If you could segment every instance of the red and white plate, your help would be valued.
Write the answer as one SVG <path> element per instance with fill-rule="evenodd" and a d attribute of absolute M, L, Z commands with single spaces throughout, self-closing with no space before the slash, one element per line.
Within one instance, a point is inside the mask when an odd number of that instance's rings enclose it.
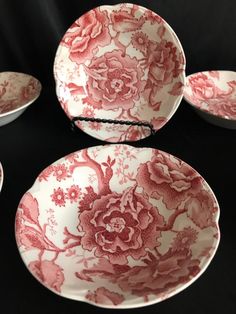
<path fill-rule="evenodd" d="M 56 92 L 62 108 L 70 119 L 77 117 L 88 119 L 90 121 L 77 121 L 76 125 L 88 134 L 96 138 L 110 142 L 134 141 L 150 136 L 150 129 L 157 131 L 172 117 L 179 105 L 182 98 L 185 81 L 185 59 L 183 50 L 178 38 L 172 29 L 160 16 L 146 8 L 132 4 L 124 3 L 122 4 L 100 6 L 86 13 L 74 22 L 64 35 L 57 50 L 54 65 L 54 75 L 56 83 Z M 104 122 L 100 122 L 101 119 L 147 124 L 150 126 L 118 124 Z"/>
<path fill-rule="evenodd" d="M 187 78 L 184 93 L 185 100 L 196 109 L 197 113 L 210 123 L 227 128 L 236 129 L 236 72 L 230 71 L 206 71 L 189 75 Z"/>
<path fill-rule="evenodd" d="M 0 193 L 2 188 L 4 178 L 4 174 L 3 169 L 1 162 L 0 163 Z"/>
<path fill-rule="evenodd" d="M 40 94 L 42 88 L 40 83 L 37 79 L 30 75 L 22 73 L 14 72 L 0 72 L 0 126 L 4 125 L 11 122 L 17 118 L 25 111 L 27 107 L 37 99 Z"/>
<path fill-rule="evenodd" d="M 16 213 L 15 228 L 17 244 L 22 258 L 28 269 L 37 280 L 50 290 L 64 297 L 87 302 L 101 307 L 114 308 L 133 308 L 157 303 L 178 293 L 195 281 L 205 270 L 211 261 L 217 249 L 220 239 L 220 233 L 218 224 L 220 209 L 212 190 L 198 172 L 181 160 L 167 153 L 152 148 L 136 148 L 127 145 L 115 144 L 104 146 L 98 146 L 78 151 L 58 160 L 40 173 L 33 185 L 22 198 Z"/>

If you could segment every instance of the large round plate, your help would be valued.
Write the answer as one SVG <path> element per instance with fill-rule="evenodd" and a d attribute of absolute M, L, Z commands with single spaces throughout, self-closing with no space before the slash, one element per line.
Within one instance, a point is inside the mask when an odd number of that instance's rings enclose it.
<path fill-rule="evenodd" d="M 29 271 L 46 287 L 61 296 L 94 304 L 102 307 L 115 308 L 127 308 L 138 307 L 159 302 L 179 292 L 188 286 L 202 274 L 212 259 L 219 243 L 220 235 L 218 224 L 219 208 L 217 201 L 210 187 L 196 171 L 184 162 L 167 153 L 149 148 L 136 148 L 121 144 L 94 147 L 73 153 L 52 164 L 40 174 L 31 188 L 20 201 L 16 216 L 16 239 L 20 254 Z"/>
<path fill-rule="evenodd" d="M 225 128 L 236 129 L 236 72 L 232 71 L 205 71 L 192 74 L 188 76 L 184 92 L 184 98 L 196 111 L 200 115 L 206 120 L 211 123 Z"/>
<path fill-rule="evenodd" d="M 157 14 L 141 6 L 126 3 L 110 6 L 106 5 L 98 7 L 86 13 L 73 23 L 67 31 L 61 41 L 56 54 L 54 65 L 54 73 L 56 84 L 56 93 L 63 109 L 70 119 L 80 117 L 77 126 L 87 133 L 96 138 L 110 142 L 135 141 L 150 135 L 150 129 L 158 130 L 171 118 L 181 101 L 185 79 L 185 59 L 183 50 L 177 36 L 168 24 Z M 145 123 L 150 126 L 118 124 L 99 121 L 101 119 L 130 122 L 135 123 Z M 80 120 L 85 118 L 90 121 Z"/>

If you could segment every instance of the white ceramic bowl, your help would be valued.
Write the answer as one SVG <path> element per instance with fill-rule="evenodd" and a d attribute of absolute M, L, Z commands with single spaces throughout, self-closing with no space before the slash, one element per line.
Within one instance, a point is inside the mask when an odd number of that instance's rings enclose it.
<path fill-rule="evenodd" d="M 4 178 L 4 174 L 3 169 L 1 162 L 0 163 L 0 193 L 2 188 Z"/>
<path fill-rule="evenodd" d="M 17 118 L 25 111 L 27 107 L 37 99 L 40 94 L 41 90 L 41 84 L 37 79 L 30 75 L 22 73 L 14 72 L 0 72 L 0 127 L 11 122 Z"/>
<path fill-rule="evenodd" d="M 38 281 L 50 290 L 64 297 L 87 302 L 101 307 L 114 308 L 133 308 L 157 303 L 178 293 L 194 282 L 205 270 L 211 261 L 218 247 L 220 236 L 218 222 L 220 210 L 216 199 L 210 187 L 200 175 L 186 163 L 167 153 L 149 148 L 137 148 L 120 144 L 94 147 L 75 152 L 57 161 L 45 169 L 37 178 L 33 185 L 21 199 L 16 215 L 16 239 L 20 254 L 27 268 Z"/>
<path fill-rule="evenodd" d="M 189 75 L 186 80 L 186 84 L 184 92 L 184 98 L 196 111 L 206 121 L 218 126 L 231 129 L 236 129 L 236 72 L 230 71 L 206 71 Z"/>
<path fill-rule="evenodd" d="M 172 117 L 179 105 L 183 95 L 183 89 L 185 82 L 185 59 L 183 49 L 176 35 L 170 26 L 160 16 L 146 8 L 134 4 L 124 3 L 122 4 L 100 6 L 86 13 L 74 22 L 64 35 L 57 50 L 54 65 L 54 73 L 56 84 L 56 93 L 63 109 L 71 121 L 79 116 L 80 120 L 74 123 L 85 132 L 93 137 L 110 142 L 135 141 L 146 137 L 159 129 Z"/>

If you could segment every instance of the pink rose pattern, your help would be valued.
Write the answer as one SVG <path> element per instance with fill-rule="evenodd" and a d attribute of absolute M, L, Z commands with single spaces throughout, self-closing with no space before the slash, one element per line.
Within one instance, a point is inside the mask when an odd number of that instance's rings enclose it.
<path fill-rule="evenodd" d="M 38 97 L 41 89 L 41 86 L 38 80 L 30 76 L 19 73 L 11 72 L 2 72 L 0 75 L 0 115 L 5 114 L 9 112 L 17 109 L 25 105 L 33 100 Z"/>
<path fill-rule="evenodd" d="M 109 22 L 108 17 L 106 12 L 102 12 L 98 9 L 94 9 L 82 16 L 72 24 L 68 32 L 64 36 L 62 40 L 61 44 L 66 46 L 69 50 L 71 60 L 76 62 L 78 64 L 83 64 L 87 60 L 93 57 L 93 50 L 97 48 L 97 46 L 105 46 L 110 43 L 111 39 L 108 28 Z"/>
<path fill-rule="evenodd" d="M 102 6 L 90 11 L 78 19 L 69 29 L 64 36 L 59 46 L 54 65 L 54 70 L 57 87 L 57 94 L 64 110 L 70 118 L 77 116 L 129 121 L 138 122 L 142 121 L 150 123 L 157 130 L 167 122 L 174 112 L 180 102 L 183 93 L 185 61 L 182 49 L 177 38 L 166 22 L 153 12 L 137 5 L 127 4 L 121 4 L 113 6 Z M 150 135 L 150 131 L 140 126 L 132 129 L 123 125 L 112 125 L 94 122 L 90 123 L 80 121 L 76 125 L 87 133 L 96 137 L 110 142 L 135 141 Z M 68 93 L 68 102 L 63 98 Z M 77 86 L 80 81 L 82 86 Z"/>
<path fill-rule="evenodd" d="M 96 147 L 83 150 L 69 155 L 50 166 L 42 172 L 36 181 L 37 189 L 35 194 L 34 187 L 23 196 L 17 211 L 15 225 L 17 243 L 23 259 L 31 272 L 40 282 L 53 291 L 67 297 L 71 297 L 70 292 L 72 283 L 72 291 L 78 290 L 78 298 L 105 307 L 115 307 L 132 306 L 132 300 L 141 305 L 154 303 L 169 297 L 190 284 L 205 269 L 216 250 L 219 240 L 218 218 L 219 209 L 213 194 L 201 176 L 189 166 L 180 160 L 166 153 L 148 148 L 136 148 L 126 145 L 108 145 L 104 147 Z M 93 180 L 79 177 L 85 170 Z M 66 173 L 60 171 L 59 178 L 64 174 L 60 181 L 55 175 L 61 169 L 66 169 Z M 83 295 L 79 296 L 79 291 L 88 291 Z M 98 287 L 99 279 L 104 283 Z M 42 199 L 38 191 L 42 191 Z M 74 277 L 74 285 L 70 280 Z M 73 214 L 73 219 L 67 219 Z"/>
<path fill-rule="evenodd" d="M 185 98 L 191 102 L 194 105 L 207 112 L 220 117 L 227 119 L 236 119 L 236 76 L 235 72 L 231 72 L 229 80 L 226 75 L 224 77 L 224 72 L 218 71 L 211 71 L 207 72 L 204 72 L 191 75 L 188 79 L 185 92 Z M 227 89 L 222 86 L 227 85 Z"/>
<path fill-rule="evenodd" d="M 87 87 L 88 97 L 84 100 L 93 105 L 94 108 L 115 109 L 123 108 L 125 110 L 131 109 L 134 105 L 135 100 L 138 100 L 140 96 L 140 92 L 144 89 L 144 82 L 140 81 L 144 71 L 138 67 L 138 61 L 135 57 L 131 58 L 127 55 L 123 56 L 123 50 L 114 50 L 111 52 L 106 52 L 103 56 L 93 59 L 88 67 L 84 67 L 88 76 Z"/>

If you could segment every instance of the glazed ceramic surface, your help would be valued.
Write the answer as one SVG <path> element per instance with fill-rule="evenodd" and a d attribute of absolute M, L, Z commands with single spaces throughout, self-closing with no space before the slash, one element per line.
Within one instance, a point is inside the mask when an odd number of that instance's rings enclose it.
<path fill-rule="evenodd" d="M 0 191 L 1 191 L 3 183 L 4 176 L 3 169 L 1 162 L 0 163 Z"/>
<path fill-rule="evenodd" d="M 110 142 L 135 141 L 150 135 L 150 127 L 108 123 L 102 123 L 98 119 L 109 119 L 117 121 L 130 121 L 134 123 L 147 122 L 154 130 L 158 130 L 169 120 L 176 110 L 182 98 L 185 81 L 185 59 L 183 50 L 177 36 L 168 24 L 157 14 L 141 6 L 126 3 L 112 6 L 100 6 L 86 13 L 73 23 L 67 31 L 61 41 L 56 54 L 54 65 L 54 74 L 56 82 L 56 92 L 62 107 L 70 119 L 77 117 L 89 118 L 91 121 L 78 121 L 77 126 L 87 133 L 96 138 Z"/>
<path fill-rule="evenodd" d="M 213 192 L 203 178 L 192 168 L 184 162 L 169 154 L 150 148 L 135 148 L 127 145 L 117 144 L 116 145 L 98 146 L 73 153 L 57 161 L 42 171 L 32 186 L 21 199 L 16 215 L 15 228 L 17 244 L 23 260 L 29 271 L 46 287 L 61 296 L 90 303 L 98 306 L 112 308 L 130 308 L 143 306 L 159 302 L 176 294 L 188 286 L 202 274 L 212 259 L 219 243 L 220 233 L 218 225 L 219 207 Z"/>
<path fill-rule="evenodd" d="M 228 128 L 236 129 L 236 72 L 230 71 L 208 71 L 204 72 L 201 72 L 194 74 L 188 76 L 184 93 L 185 100 L 194 107 L 201 116 L 207 121 L 220 126 Z"/>
<path fill-rule="evenodd" d="M 24 111 L 31 103 L 37 99 L 40 94 L 41 90 L 41 85 L 39 81 L 35 78 L 30 75 L 22 73 L 14 72 L 0 72 L 0 126 L 4 125 L 14 120 L 21 115 Z"/>

